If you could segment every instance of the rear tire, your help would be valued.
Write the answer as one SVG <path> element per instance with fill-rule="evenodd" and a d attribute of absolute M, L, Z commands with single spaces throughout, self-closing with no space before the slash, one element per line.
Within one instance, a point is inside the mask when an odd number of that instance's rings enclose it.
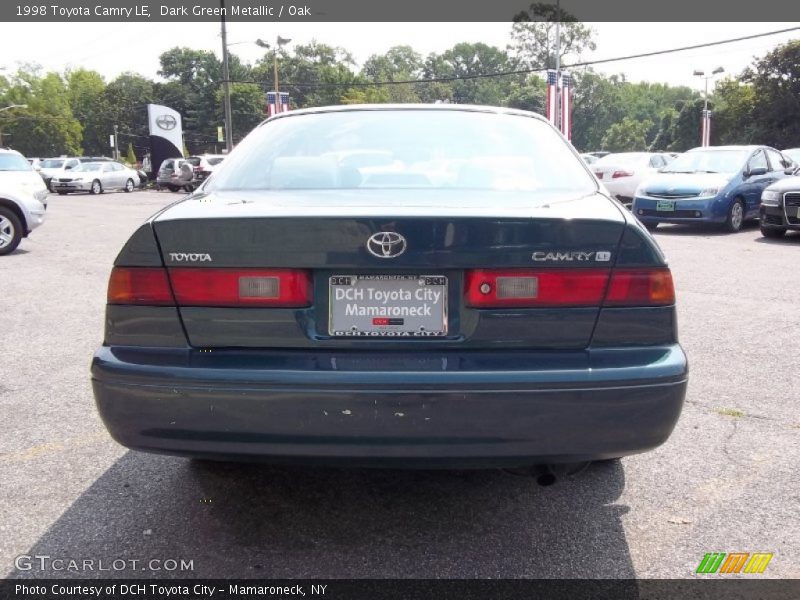
<path fill-rule="evenodd" d="M 124 189 L 125 193 L 130 193 L 134 191 L 135 187 L 133 180 L 129 178 L 126 182 Z"/>
<path fill-rule="evenodd" d="M 784 228 L 772 228 L 761 226 L 760 231 L 763 237 L 767 238 L 776 239 L 782 238 L 786 233 L 787 230 Z"/>
<path fill-rule="evenodd" d="M 90 194 L 96 195 L 97 194 L 101 194 L 103 191 L 102 186 L 99 180 L 94 180 L 91 185 L 90 192 Z"/>
<path fill-rule="evenodd" d="M 69 192 L 63 191 L 57 191 L 58 195 L 67 195 L 68 193 Z"/>
<path fill-rule="evenodd" d="M 171 184 L 168 188 L 170 192 L 178 192 L 180 191 L 180 187 L 172 185 Z"/>
<path fill-rule="evenodd" d="M 5 207 L 0 207 L 0 255 L 4 255 L 9 254 L 15 250 L 21 241 L 23 227 L 17 215 L 9 209 Z"/>
<path fill-rule="evenodd" d="M 731 205 L 729 208 L 727 217 L 724 226 L 724 230 L 730 233 L 736 233 L 740 231 L 744 222 L 745 209 L 744 208 L 744 203 L 741 198 L 737 198 Z"/>

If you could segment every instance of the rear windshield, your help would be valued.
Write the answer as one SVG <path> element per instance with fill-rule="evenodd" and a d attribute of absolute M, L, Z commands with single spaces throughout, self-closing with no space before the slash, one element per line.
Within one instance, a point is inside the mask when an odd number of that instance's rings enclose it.
<path fill-rule="evenodd" d="M 41 162 L 41 168 L 60 168 L 64 165 L 64 160 L 52 159 L 47 159 Z"/>
<path fill-rule="evenodd" d="M 73 171 L 78 171 L 82 172 L 91 171 L 97 171 L 101 170 L 103 165 L 98 163 L 83 163 L 73 169 Z"/>
<path fill-rule="evenodd" d="M 199 166 L 202 159 L 199 157 L 189 157 L 184 161 L 194 166 Z"/>
<path fill-rule="evenodd" d="M 605 156 L 594 163 L 595 166 L 608 165 L 631 165 L 640 163 L 647 159 L 649 155 L 642 153 L 621 153 L 619 154 L 610 154 Z"/>
<path fill-rule="evenodd" d="M 669 163 L 661 172 L 694 173 L 698 172 L 717 173 L 734 173 L 740 170 L 749 154 L 749 150 L 737 149 L 710 149 L 687 152 L 679 156 Z"/>
<path fill-rule="evenodd" d="M 588 193 L 596 190 L 596 184 L 583 163 L 559 134 L 546 123 L 532 117 L 452 110 L 398 110 L 357 110 L 292 116 L 267 122 L 248 136 L 225 162 L 210 184 L 210 189 L 229 190 L 290 189 L 328 189 L 423 188 L 525 191 L 567 190 Z"/>
<path fill-rule="evenodd" d="M 29 162 L 23 157 L 17 154 L 3 153 L 0 156 L 0 171 L 30 171 L 34 169 Z"/>

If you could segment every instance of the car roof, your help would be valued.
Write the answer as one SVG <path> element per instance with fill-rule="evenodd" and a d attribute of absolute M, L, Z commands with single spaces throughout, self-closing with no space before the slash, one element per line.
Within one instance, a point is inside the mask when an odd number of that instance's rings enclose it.
<path fill-rule="evenodd" d="M 300 109 L 279 113 L 265 120 L 261 124 L 278 119 L 313 114 L 343 112 L 388 111 L 432 111 L 455 112 L 487 113 L 501 115 L 515 115 L 528 117 L 547 122 L 546 118 L 538 113 L 517 109 L 503 107 L 465 104 L 361 104 L 325 106 Z"/>
<path fill-rule="evenodd" d="M 14 154 L 22 156 L 22 154 L 18 151 L 8 148 L 4 148 L 0 147 L 0 153 L 9 154 Z"/>
<path fill-rule="evenodd" d="M 766 148 L 769 146 L 757 145 L 727 145 L 723 146 L 714 146 L 696 147 L 687 151 L 689 152 L 705 150 L 748 150 L 753 151 L 762 148 Z"/>

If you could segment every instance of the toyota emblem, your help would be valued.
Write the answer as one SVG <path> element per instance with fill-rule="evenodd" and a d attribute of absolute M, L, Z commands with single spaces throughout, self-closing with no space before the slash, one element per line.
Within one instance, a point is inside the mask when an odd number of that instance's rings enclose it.
<path fill-rule="evenodd" d="M 177 121 L 175 117 L 168 114 L 164 114 L 156 118 L 156 123 L 158 127 L 164 130 L 170 130 L 174 129 L 177 125 Z"/>
<path fill-rule="evenodd" d="M 385 259 L 398 257 L 404 253 L 407 246 L 406 239 L 401 235 L 395 232 L 381 232 L 373 234 L 367 241 L 366 247 L 369 252 L 374 256 Z"/>

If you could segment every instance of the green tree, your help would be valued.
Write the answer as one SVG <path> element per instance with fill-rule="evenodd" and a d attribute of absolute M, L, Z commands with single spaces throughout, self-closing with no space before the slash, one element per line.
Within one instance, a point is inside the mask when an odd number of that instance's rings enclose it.
<path fill-rule="evenodd" d="M 373 55 L 368 58 L 361 70 L 361 75 L 367 80 L 373 82 L 399 82 L 413 80 L 420 78 L 423 67 L 422 57 L 409 46 L 397 46 L 390 48 L 384 55 Z M 420 96 L 414 84 L 400 83 L 396 85 L 383 86 L 386 102 L 397 103 L 409 103 L 420 102 Z"/>
<path fill-rule="evenodd" d="M 0 101 L 3 105 L 14 104 L 26 104 L 27 108 L 0 113 L 0 129 L 3 133 L 3 142 L 29 156 L 44 156 L 81 153 L 82 126 L 73 115 L 70 105 L 67 87 L 63 78 L 55 73 L 40 74 L 38 70 L 23 67 L 13 76 L 6 80 L 6 86 Z"/>
<path fill-rule="evenodd" d="M 103 77 L 98 72 L 84 69 L 77 69 L 66 72 L 65 77 L 68 88 L 68 95 L 70 107 L 74 116 L 81 124 L 83 128 L 83 137 L 82 142 L 83 152 L 89 155 L 101 155 L 107 153 L 109 132 L 105 128 L 104 123 L 108 121 L 102 110 L 107 106 L 101 100 L 106 87 L 106 83 Z"/>
<path fill-rule="evenodd" d="M 713 96 L 713 104 L 715 108 L 712 114 L 712 142 L 719 145 L 759 143 L 759 130 L 755 116 L 757 101 L 754 85 L 744 84 L 733 78 L 727 78 L 717 83 Z"/>
<path fill-rule="evenodd" d="M 639 121 L 629 117 L 625 117 L 622 121 L 611 126 L 602 141 L 603 148 L 611 152 L 643 151 L 647 149 L 646 136 L 652 124 L 649 120 Z"/>
<path fill-rule="evenodd" d="M 741 80 L 745 83 L 752 85 L 755 99 L 751 116 L 754 136 L 758 139 L 759 143 L 781 148 L 798 145 L 800 138 L 800 40 L 796 40 L 778 47 L 756 62 L 741 75 Z"/>
<path fill-rule="evenodd" d="M 137 158 L 135 153 L 133 147 L 132 143 L 128 143 L 126 158 L 126 162 L 131 166 L 137 164 Z"/>
<path fill-rule="evenodd" d="M 594 40 L 594 30 L 587 26 L 554 5 L 541 3 L 530 4 L 530 9 L 515 16 L 511 32 L 511 43 L 508 48 L 519 66 L 532 69 L 555 68 L 557 51 L 562 65 L 569 59 L 579 60 L 584 51 L 597 49 Z M 560 53 L 556 47 L 556 21 L 560 21 Z"/>
<path fill-rule="evenodd" d="M 481 75 L 508 71 L 512 69 L 512 64 L 505 50 L 482 43 L 459 43 L 442 53 L 429 55 L 425 61 L 423 72 L 425 78 L 447 78 L 451 77 L 462 78 L 447 83 L 452 90 L 452 97 L 454 102 L 505 106 L 513 82 L 522 80 L 519 76 L 515 77 L 511 76 L 486 78 Z"/>

